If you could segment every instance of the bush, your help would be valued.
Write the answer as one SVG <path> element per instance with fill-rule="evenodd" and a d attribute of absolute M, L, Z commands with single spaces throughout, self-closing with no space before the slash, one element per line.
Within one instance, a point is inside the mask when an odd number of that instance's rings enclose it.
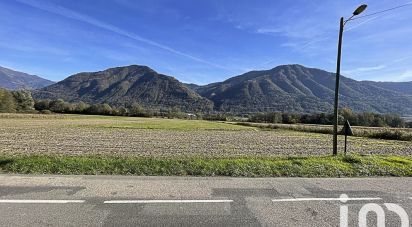
<path fill-rule="evenodd" d="M 65 113 L 67 108 L 68 104 L 67 104 L 63 101 L 65 100 L 59 99 L 51 101 L 50 100 L 49 106 L 49 110 L 57 113 Z"/>
<path fill-rule="evenodd" d="M 412 141 L 412 134 L 407 133 L 399 130 L 391 130 L 385 129 L 387 130 L 381 130 L 374 132 L 372 132 L 367 136 L 371 138 L 384 139 L 391 140 L 395 140 Z"/>
<path fill-rule="evenodd" d="M 53 113 L 49 110 L 41 110 L 40 113 L 43 114 L 51 114 Z"/>
<path fill-rule="evenodd" d="M 225 121 L 227 120 L 227 116 L 224 114 L 205 114 L 207 115 L 203 115 L 202 119 L 204 120 L 215 121 Z"/>
<path fill-rule="evenodd" d="M 34 106 L 35 110 L 41 111 L 45 110 L 49 110 L 50 108 L 50 100 L 36 100 Z"/>
<path fill-rule="evenodd" d="M 86 113 L 96 115 L 111 115 L 112 113 L 112 108 L 107 104 L 94 104 L 85 110 Z"/>

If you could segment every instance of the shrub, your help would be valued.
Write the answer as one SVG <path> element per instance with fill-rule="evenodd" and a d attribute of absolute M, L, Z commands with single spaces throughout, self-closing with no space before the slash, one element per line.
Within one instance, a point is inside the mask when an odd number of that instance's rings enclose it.
<path fill-rule="evenodd" d="M 53 113 L 49 110 L 41 110 L 40 113 L 43 114 L 51 114 Z"/>

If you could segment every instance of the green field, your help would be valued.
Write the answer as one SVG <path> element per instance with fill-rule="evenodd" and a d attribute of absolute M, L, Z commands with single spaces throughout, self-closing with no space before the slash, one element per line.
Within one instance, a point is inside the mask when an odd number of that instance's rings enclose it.
<path fill-rule="evenodd" d="M 104 128 L 132 129 L 152 129 L 175 130 L 185 130 L 189 131 L 202 130 L 222 130 L 220 131 L 235 130 L 237 131 L 242 130 L 254 130 L 253 128 L 249 127 L 219 122 L 206 121 L 200 120 L 190 120 L 170 119 L 148 118 L 132 118 L 128 117 L 122 119 L 122 121 L 118 121 L 117 117 L 108 117 L 107 119 L 111 119 L 114 121 L 106 124 L 98 124 L 89 127 Z"/>
<path fill-rule="evenodd" d="M 272 129 L 237 125 L 229 123 L 192 120 L 75 115 L 0 114 L 0 157 L 0 167 L 5 172 L 30 173 L 95 174 L 177 175 L 192 175 L 275 176 L 401 176 L 410 175 L 412 148 L 412 141 L 385 140 L 360 137 L 349 137 L 348 151 L 355 159 L 342 159 L 345 157 L 330 157 L 332 136 L 328 134 L 305 132 L 283 128 Z M 343 147 L 343 137 L 339 137 L 340 154 Z M 349 160 L 355 160 L 352 164 Z"/>

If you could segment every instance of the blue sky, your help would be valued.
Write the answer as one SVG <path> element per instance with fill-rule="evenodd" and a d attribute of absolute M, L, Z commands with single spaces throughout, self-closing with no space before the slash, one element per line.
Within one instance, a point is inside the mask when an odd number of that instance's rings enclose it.
<path fill-rule="evenodd" d="M 335 71 L 338 25 L 340 16 L 348 17 L 358 5 L 365 3 L 369 5 L 364 15 L 407 3 L 411 0 L 383 0 L 375 1 L 335 0 L 331 1 L 310 0 L 281 1 L 264 0 L 111 0 L 72 1 L 68 0 L 2 0 L 0 4 L 0 65 L 57 81 L 78 72 L 103 70 L 110 67 L 134 64 L 146 65 L 161 73 L 173 76 L 184 82 L 203 84 L 219 81 L 252 70 L 270 69 L 278 65 L 295 63 L 331 71 Z M 342 74 L 351 78 L 359 80 L 392 81 L 412 81 L 412 5 L 389 12 L 352 21 L 347 24 L 344 39 Z"/>

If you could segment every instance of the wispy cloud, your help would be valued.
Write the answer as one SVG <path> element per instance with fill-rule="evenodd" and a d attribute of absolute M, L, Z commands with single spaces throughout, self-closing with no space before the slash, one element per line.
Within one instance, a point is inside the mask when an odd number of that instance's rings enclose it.
<path fill-rule="evenodd" d="M 9 43 L 0 43 L 0 48 L 9 49 L 15 51 L 29 52 L 40 53 L 46 53 L 54 55 L 64 56 L 68 56 L 69 52 L 65 50 L 48 46 L 42 45 L 38 45 L 37 43 L 37 46 L 29 42 L 20 42 L 19 44 L 15 44 L 11 42 L 7 42 Z"/>
<path fill-rule="evenodd" d="M 263 34 L 277 36 L 283 36 L 292 39 L 312 39 L 321 35 L 319 31 L 315 29 L 301 28 L 304 27 L 300 25 L 298 26 L 293 26 L 285 25 L 281 27 L 264 27 L 258 28 L 254 31 L 259 34 Z"/>
<path fill-rule="evenodd" d="M 377 65 L 379 66 L 363 67 L 361 67 L 354 70 L 364 72 L 379 70 L 386 68 L 386 65 Z"/>
<path fill-rule="evenodd" d="M 382 64 L 382 65 L 371 66 L 365 67 L 360 67 L 347 70 L 343 70 L 342 73 L 351 76 L 352 74 L 354 75 L 367 73 L 384 69 L 388 66 Z"/>
<path fill-rule="evenodd" d="M 376 19 L 380 18 L 377 16 L 378 17 L 373 17 L 364 21 L 360 23 L 349 27 L 345 29 L 345 32 L 347 32 L 357 28 Z"/>
<path fill-rule="evenodd" d="M 71 19 L 77 20 L 94 26 L 103 29 L 110 31 L 115 33 L 132 39 L 164 50 L 177 55 L 208 65 L 214 67 L 226 70 L 235 74 L 234 70 L 233 70 L 225 66 L 214 63 L 192 55 L 175 49 L 152 40 L 143 37 L 137 34 L 130 32 L 124 30 L 94 18 L 74 11 L 58 5 L 46 3 L 42 1 L 28 0 L 15 0 L 17 1 L 35 8 L 39 9 L 62 16 Z"/>
<path fill-rule="evenodd" d="M 407 60 L 412 59 L 412 56 L 406 56 L 408 57 L 403 57 L 396 59 L 393 60 L 393 63 L 397 63 L 406 61 Z"/>
<path fill-rule="evenodd" d="M 285 32 L 284 30 L 277 28 L 259 28 L 255 31 L 258 33 L 263 34 L 277 34 Z"/>

